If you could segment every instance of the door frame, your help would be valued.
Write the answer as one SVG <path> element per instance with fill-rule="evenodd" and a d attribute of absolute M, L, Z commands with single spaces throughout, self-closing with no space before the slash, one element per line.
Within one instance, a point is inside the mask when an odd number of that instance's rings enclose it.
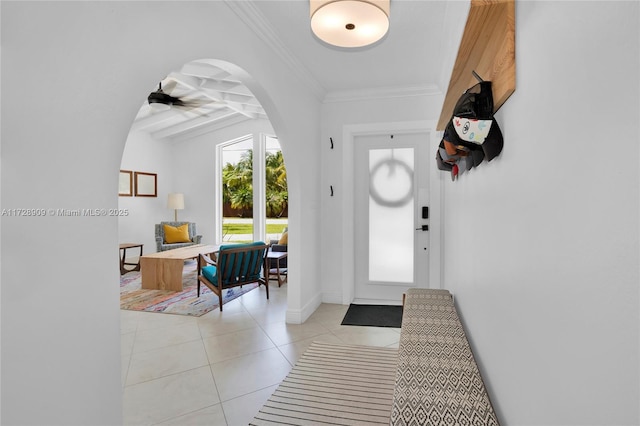
<path fill-rule="evenodd" d="M 442 134 L 436 130 L 436 120 L 426 120 L 416 121 L 360 124 L 354 125 L 344 125 L 343 130 L 343 179 L 344 189 L 343 193 L 342 236 L 343 257 L 342 270 L 342 304 L 349 304 L 354 300 L 355 290 L 355 229 L 354 172 L 353 168 L 354 160 L 354 147 L 356 136 L 361 136 L 409 133 L 426 133 L 428 137 L 428 153 L 435 153 Z M 430 215 L 429 220 L 429 246 L 431 250 L 429 254 L 429 288 L 442 288 L 442 259 L 443 247 L 442 228 L 442 189 L 444 181 L 434 164 L 429 170 Z"/>
<path fill-rule="evenodd" d="M 395 305 L 401 303 L 401 295 L 409 288 L 419 287 L 428 288 L 429 284 L 428 265 L 430 252 L 428 232 L 418 232 L 415 228 L 428 223 L 428 219 L 424 220 L 420 217 L 421 207 L 431 204 L 428 192 L 429 174 L 429 148 L 428 133 L 420 132 L 404 133 L 400 131 L 382 135 L 356 136 L 354 146 L 354 213 L 357 218 L 354 223 L 354 279 L 355 287 L 353 303 L 364 304 L 388 304 Z M 373 161 L 379 165 L 391 158 L 398 158 L 400 162 L 410 167 L 409 178 L 412 182 L 410 191 L 412 208 L 404 210 L 405 214 L 411 214 L 411 222 L 399 221 L 383 231 L 379 228 L 371 226 L 371 210 L 372 206 L 371 197 L 372 171 L 371 155 L 378 159 Z M 411 250 L 401 257 L 411 257 L 411 266 L 407 269 L 403 268 L 404 272 L 413 272 L 409 275 L 397 280 L 400 275 L 393 274 L 393 278 L 386 279 L 382 277 L 373 280 L 370 274 L 373 269 L 378 269 L 371 262 L 372 239 L 377 241 L 375 252 L 379 255 L 384 252 L 383 258 L 388 259 L 394 255 L 388 251 L 389 238 L 393 235 L 403 235 L 407 238 L 411 238 L 411 245 L 404 238 L 405 248 Z M 394 216 L 398 211 L 392 210 L 386 213 Z M 381 241 L 372 233 L 381 236 L 387 234 Z M 394 196 L 392 192 L 383 194 Z M 399 230 L 392 227 L 399 226 Z M 378 251 L 384 246 L 384 250 Z"/>

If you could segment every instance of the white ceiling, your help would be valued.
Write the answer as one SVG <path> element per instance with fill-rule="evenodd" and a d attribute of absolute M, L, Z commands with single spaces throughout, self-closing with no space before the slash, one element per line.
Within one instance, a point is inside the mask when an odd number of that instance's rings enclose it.
<path fill-rule="evenodd" d="M 188 106 L 171 106 L 168 110 L 158 111 L 146 102 L 142 105 L 134 122 L 132 130 L 149 132 L 156 139 L 178 139 L 194 136 L 247 120 L 267 118 L 263 108 L 248 88 L 226 71 L 206 61 L 194 61 L 184 65 L 181 70 L 170 73 L 162 82 L 163 91 L 185 102 Z"/>
<path fill-rule="evenodd" d="M 260 14 L 264 17 L 277 36 L 287 47 L 310 71 L 322 87 L 328 92 L 345 90 L 362 89 L 403 85 L 421 85 L 436 82 L 440 70 L 440 66 L 433 66 L 433 59 L 438 57 L 440 46 L 440 34 L 442 29 L 446 3 L 441 1 L 391 0 L 389 32 L 382 40 L 372 46 L 348 49 L 329 46 L 316 38 L 310 30 L 309 1 L 256 1 L 252 3 Z"/>
<path fill-rule="evenodd" d="M 451 42 L 452 26 L 464 27 L 464 23 L 448 25 L 461 17 L 465 19 L 469 1 L 391 0 L 390 29 L 385 37 L 373 45 L 361 48 L 347 49 L 330 46 L 317 39 L 311 32 L 309 21 L 309 0 L 226 0 L 219 3 L 219 7 L 229 7 L 254 31 L 273 48 L 275 54 L 292 69 L 320 100 L 341 94 L 368 93 L 423 89 L 432 92 L 444 92 L 441 81 L 449 78 L 442 74 L 451 70 L 447 66 L 451 56 Z M 142 106 L 134 124 L 134 129 L 148 132 L 158 139 L 181 140 L 246 120 L 266 117 L 260 105 L 245 86 L 231 75 L 210 63 L 192 62 L 168 76 L 162 84 L 176 87 L 168 93 L 182 99 L 199 101 L 203 107 L 189 109 L 173 107 L 168 111 L 153 112 L 146 103 Z"/>

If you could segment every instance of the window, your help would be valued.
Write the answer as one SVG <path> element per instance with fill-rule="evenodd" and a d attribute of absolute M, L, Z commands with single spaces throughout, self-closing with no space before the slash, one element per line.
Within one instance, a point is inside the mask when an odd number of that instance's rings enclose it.
<path fill-rule="evenodd" d="M 279 239 L 283 231 L 288 225 L 288 196 L 285 164 L 277 137 L 262 135 L 247 135 L 218 146 L 219 187 L 217 209 L 216 228 L 219 232 L 217 241 L 226 242 L 248 242 L 258 240 L 268 242 L 274 239 Z"/>
<path fill-rule="evenodd" d="M 223 145 L 221 150 L 222 156 L 222 241 L 229 242 L 244 242 L 253 241 L 253 137 L 248 137 Z"/>

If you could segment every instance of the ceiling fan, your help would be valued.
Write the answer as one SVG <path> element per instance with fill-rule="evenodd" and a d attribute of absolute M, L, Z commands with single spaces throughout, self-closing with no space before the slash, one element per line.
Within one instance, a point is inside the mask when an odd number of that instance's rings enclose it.
<path fill-rule="evenodd" d="M 186 97 L 178 97 L 170 95 L 177 83 L 174 79 L 165 85 L 164 91 L 162 85 L 162 80 L 158 85 L 158 89 L 155 91 L 150 93 L 147 99 L 150 106 L 155 107 L 159 106 L 163 109 L 169 109 L 166 107 L 180 107 L 186 109 L 192 109 L 199 108 L 211 103 L 212 100 L 195 99 L 193 98 L 189 99 Z"/>

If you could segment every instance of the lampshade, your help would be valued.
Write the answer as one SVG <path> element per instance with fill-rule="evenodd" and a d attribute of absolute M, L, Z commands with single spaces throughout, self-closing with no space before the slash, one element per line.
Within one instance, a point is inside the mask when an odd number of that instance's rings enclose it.
<path fill-rule="evenodd" d="M 177 223 L 178 220 L 177 211 L 184 209 L 184 195 L 181 193 L 168 193 L 168 200 L 167 207 L 174 210 L 174 219 Z"/>
<path fill-rule="evenodd" d="M 184 195 L 181 193 L 170 193 L 168 196 L 168 203 L 167 207 L 171 209 L 178 210 L 184 209 Z"/>
<path fill-rule="evenodd" d="M 329 44 L 341 47 L 359 47 L 371 44 L 379 40 L 388 32 L 389 23 L 390 0 L 310 0 L 311 29 L 317 37 Z"/>

